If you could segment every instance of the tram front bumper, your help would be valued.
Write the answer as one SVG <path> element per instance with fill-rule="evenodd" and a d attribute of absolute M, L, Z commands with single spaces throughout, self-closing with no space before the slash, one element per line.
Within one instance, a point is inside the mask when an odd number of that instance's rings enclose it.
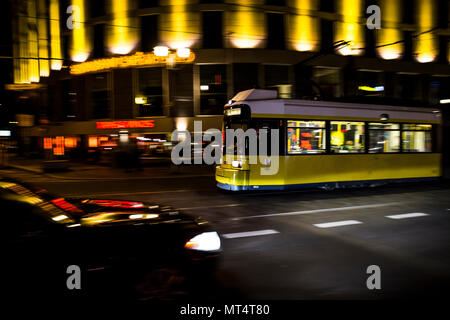
<path fill-rule="evenodd" d="M 216 176 L 217 186 L 222 189 L 232 191 L 239 191 L 248 189 L 248 171 L 240 170 L 239 169 L 223 168 L 217 165 L 216 170 Z"/>

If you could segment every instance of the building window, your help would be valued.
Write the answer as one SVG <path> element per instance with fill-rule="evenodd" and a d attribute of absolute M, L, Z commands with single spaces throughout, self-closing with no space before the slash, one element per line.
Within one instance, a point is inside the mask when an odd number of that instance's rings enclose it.
<path fill-rule="evenodd" d="M 144 52 L 149 52 L 153 51 L 153 48 L 158 45 L 158 15 L 150 15 L 141 17 L 141 50 Z"/>
<path fill-rule="evenodd" d="M 400 124 L 384 123 L 370 123 L 369 126 L 369 153 L 387 153 L 400 152 Z"/>
<path fill-rule="evenodd" d="M 278 49 L 285 50 L 285 35 L 284 16 L 283 14 L 273 13 L 267 13 L 267 49 Z"/>
<path fill-rule="evenodd" d="M 139 0 L 139 8 L 146 8 L 157 7 L 159 4 L 159 0 Z"/>
<path fill-rule="evenodd" d="M 283 65 L 264 65 L 264 84 L 266 89 L 274 89 L 278 91 L 278 97 L 283 99 L 287 99 L 292 98 L 292 85 L 289 80 L 289 66 Z"/>
<path fill-rule="evenodd" d="M 440 103 L 440 100 L 446 99 L 450 98 L 450 77 L 433 77 L 430 82 L 430 102 L 432 105 L 436 105 Z"/>
<path fill-rule="evenodd" d="M 76 91 L 73 85 L 72 80 L 64 80 L 62 81 L 63 93 L 63 104 L 64 116 L 66 120 L 73 120 L 74 117 L 75 119 L 75 114 L 77 99 L 77 89 Z"/>
<path fill-rule="evenodd" d="M 134 101 L 138 108 L 138 116 L 141 117 L 155 116 L 159 116 L 163 115 L 163 101 L 162 78 L 162 68 L 146 68 L 144 69 L 138 69 L 138 91 Z"/>
<path fill-rule="evenodd" d="M 287 148 L 288 154 L 311 154 L 326 153 L 326 136 L 325 121 L 318 121 L 288 120 L 287 137 Z"/>
<path fill-rule="evenodd" d="M 94 43 L 93 54 L 93 58 L 100 58 L 105 56 L 105 41 L 104 43 L 105 35 L 105 26 L 102 24 L 98 24 L 94 26 Z"/>
<path fill-rule="evenodd" d="M 326 0 L 320 0 L 320 11 L 331 12 L 335 12 L 334 1 Z"/>
<path fill-rule="evenodd" d="M 365 153 L 365 126 L 364 122 L 333 121 L 331 121 L 330 126 L 331 130 L 330 139 L 330 149 L 331 153 Z"/>
<path fill-rule="evenodd" d="M 223 48 L 223 35 L 222 37 L 223 31 L 223 13 L 220 11 L 212 11 L 208 12 L 202 12 L 202 24 L 203 44 L 203 48 Z"/>
<path fill-rule="evenodd" d="M 91 79 L 90 95 L 92 104 L 92 119 L 104 119 L 110 117 L 109 112 L 109 96 L 108 83 L 107 79 L 108 75 L 107 73 L 101 73 L 97 74 L 90 75 Z"/>
<path fill-rule="evenodd" d="M 402 134 L 402 152 L 432 152 L 432 125 L 424 124 L 404 124 Z"/>
<path fill-rule="evenodd" d="M 420 102 L 423 98 L 423 89 L 421 80 L 420 75 L 406 74 L 398 74 L 396 77 L 395 93 L 395 97 L 405 101 L 411 102 L 415 100 Z"/>
<path fill-rule="evenodd" d="M 403 10 L 403 23 L 408 24 L 414 24 L 415 22 L 415 1 L 407 0 L 403 0 L 402 6 Z"/>
<path fill-rule="evenodd" d="M 286 6 L 286 0 L 266 0 L 265 3 L 266 5 L 281 6 Z"/>
<path fill-rule="evenodd" d="M 336 98 L 341 96 L 341 70 L 337 68 L 313 67 L 313 79 L 315 84 L 319 89 L 320 93 L 324 98 L 328 98 L 332 97 Z"/>
<path fill-rule="evenodd" d="M 199 65 L 200 81 L 200 94 L 201 114 L 223 114 L 223 108 L 227 101 L 226 65 Z"/>
<path fill-rule="evenodd" d="M 246 90 L 256 88 L 258 87 L 258 63 L 233 63 L 233 76 L 234 92 L 237 93 Z"/>
<path fill-rule="evenodd" d="M 447 0 L 439 0 L 438 5 L 438 24 L 441 28 L 445 29 L 448 27 L 449 17 L 449 1 Z"/>
<path fill-rule="evenodd" d="M 375 97 L 384 96 L 385 88 L 385 81 L 383 72 L 373 71 L 365 71 L 357 70 L 358 95 L 362 96 L 366 96 Z"/>
<path fill-rule="evenodd" d="M 94 1 L 89 1 L 90 6 L 89 9 L 90 13 L 90 17 L 93 18 L 101 17 L 105 15 L 105 11 L 106 7 L 105 4 L 105 0 L 96 0 Z"/>
<path fill-rule="evenodd" d="M 226 0 L 199 0 L 199 3 L 202 4 L 217 4 L 222 3 Z"/>

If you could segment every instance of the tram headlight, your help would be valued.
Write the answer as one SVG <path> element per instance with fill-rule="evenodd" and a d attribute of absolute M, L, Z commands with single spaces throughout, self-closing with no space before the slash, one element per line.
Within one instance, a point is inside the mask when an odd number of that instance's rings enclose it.
<path fill-rule="evenodd" d="M 237 168 L 242 168 L 242 161 L 233 160 L 232 163 L 232 167 Z"/>

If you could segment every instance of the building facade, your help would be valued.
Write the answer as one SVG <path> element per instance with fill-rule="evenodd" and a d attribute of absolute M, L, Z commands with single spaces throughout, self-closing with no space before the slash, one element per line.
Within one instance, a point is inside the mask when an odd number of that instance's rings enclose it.
<path fill-rule="evenodd" d="M 170 0 L 13 0 L 14 68 L 14 83 L 9 88 L 15 92 L 18 118 L 31 115 L 31 122 L 16 121 L 30 150 L 46 150 L 54 155 L 61 155 L 74 148 L 92 148 L 112 145 L 124 132 L 143 141 L 167 142 L 173 129 L 193 129 L 193 120 L 202 120 L 204 129 L 220 128 L 223 105 L 239 91 L 254 88 L 277 89 L 280 98 L 313 99 L 391 105 L 436 106 L 450 98 L 449 4 L 447 0 Z M 370 23 L 375 21 L 379 12 L 380 29 Z"/>

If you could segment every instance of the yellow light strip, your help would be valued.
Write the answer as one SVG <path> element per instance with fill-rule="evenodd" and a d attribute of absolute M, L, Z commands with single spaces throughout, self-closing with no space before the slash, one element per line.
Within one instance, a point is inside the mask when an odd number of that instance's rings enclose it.
<path fill-rule="evenodd" d="M 39 48 L 39 73 L 41 77 L 49 77 L 49 61 L 48 38 L 47 19 L 46 0 L 38 0 L 38 26 Z"/>
<path fill-rule="evenodd" d="M 401 17 L 402 10 L 401 9 L 401 0 L 380 0 L 380 5 L 382 21 L 381 29 L 378 30 L 377 45 L 384 45 L 400 41 L 404 38 L 400 29 Z M 381 58 L 388 60 L 402 58 L 404 47 L 404 43 L 397 43 L 395 44 L 378 48 L 377 51 Z"/>
<path fill-rule="evenodd" d="M 193 47 L 201 39 L 200 24 L 200 13 L 191 11 L 189 10 L 188 5 L 198 2 L 194 0 L 168 0 L 167 2 L 170 7 L 167 13 L 162 13 L 160 17 L 160 25 L 161 29 L 159 32 L 162 42 L 173 49 Z"/>
<path fill-rule="evenodd" d="M 437 25 L 435 24 L 437 13 L 437 8 L 435 0 L 428 0 L 424 1 L 416 1 L 417 6 L 416 10 L 419 14 L 417 23 L 419 28 L 418 32 L 420 35 L 416 38 L 415 43 L 415 54 L 417 62 L 425 63 L 434 61 L 438 54 L 438 42 L 437 35 L 432 32 L 426 32 L 435 27 Z"/>
<path fill-rule="evenodd" d="M 72 4 L 74 7 L 74 11 L 72 12 L 73 18 L 73 23 L 72 38 L 70 52 L 71 57 L 72 61 L 79 62 L 83 62 L 87 60 L 91 52 L 90 35 L 87 28 L 86 23 L 86 9 L 85 0 L 72 0 Z"/>
<path fill-rule="evenodd" d="M 266 39 L 265 20 L 266 18 L 264 12 L 263 12 L 254 8 L 264 4 L 264 0 L 232 0 L 233 5 L 231 11 L 227 11 L 225 16 L 226 26 L 226 33 L 229 39 L 229 45 L 238 48 L 254 48 L 263 46 L 264 42 L 263 40 Z"/>
<path fill-rule="evenodd" d="M 27 11 L 28 17 L 28 58 L 29 56 L 28 70 L 29 82 L 39 82 L 40 78 L 39 71 L 39 62 L 37 58 L 39 53 L 38 52 L 38 37 L 37 30 L 36 7 L 36 0 L 28 0 L 28 13 Z"/>
<path fill-rule="evenodd" d="M 49 14 L 50 18 L 50 45 L 51 61 L 50 66 L 51 70 L 61 70 L 62 66 L 62 56 L 60 34 L 60 21 L 59 4 L 59 0 L 50 0 Z"/>
<path fill-rule="evenodd" d="M 107 28 L 107 46 L 109 51 L 114 54 L 128 54 L 135 48 L 138 42 L 138 32 L 136 18 L 130 17 L 130 12 L 133 8 L 132 7 L 133 2 L 129 0 L 110 0 L 111 2 L 110 8 L 112 9 L 112 22 Z"/>
<path fill-rule="evenodd" d="M 338 6 L 338 12 L 344 21 L 339 21 L 335 22 L 336 33 L 335 36 L 335 41 L 343 40 L 352 42 L 347 46 L 339 48 L 338 53 L 345 55 L 359 55 L 363 52 L 362 48 L 364 48 L 364 27 L 360 22 L 360 17 L 364 15 L 362 0 L 344 0 L 336 2 Z"/>
<path fill-rule="evenodd" d="M 147 53 L 137 52 L 136 54 L 128 56 L 123 56 L 110 58 L 100 59 L 72 65 L 70 69 L 70 74 L 79 75 L 92 72 L 97 72 L 120 68 L 127 68 L 141 66 L 164 66 L 167 62 L 168 57 L 164 57 L 156 56 L 152 53 Z M 186 58 L 175 57 L 176 63 L 192 63 L 195 59 L 195 55 L 191 50 L 190 56 Z"/>
<path fill-rule="evenodd" d="M 299 51 L 314 51 L 318 49 L 320 42 L 319 22 L 317 17 L 312 17 L 311 13 L 318 10 L 318 0 L 291 0 L 291 5 L 294 9 L 294 14 L 288 15 L 288 21 L 287 26 L 288 36 L 290 39 L 289 43 L 291 49 Z"/>

